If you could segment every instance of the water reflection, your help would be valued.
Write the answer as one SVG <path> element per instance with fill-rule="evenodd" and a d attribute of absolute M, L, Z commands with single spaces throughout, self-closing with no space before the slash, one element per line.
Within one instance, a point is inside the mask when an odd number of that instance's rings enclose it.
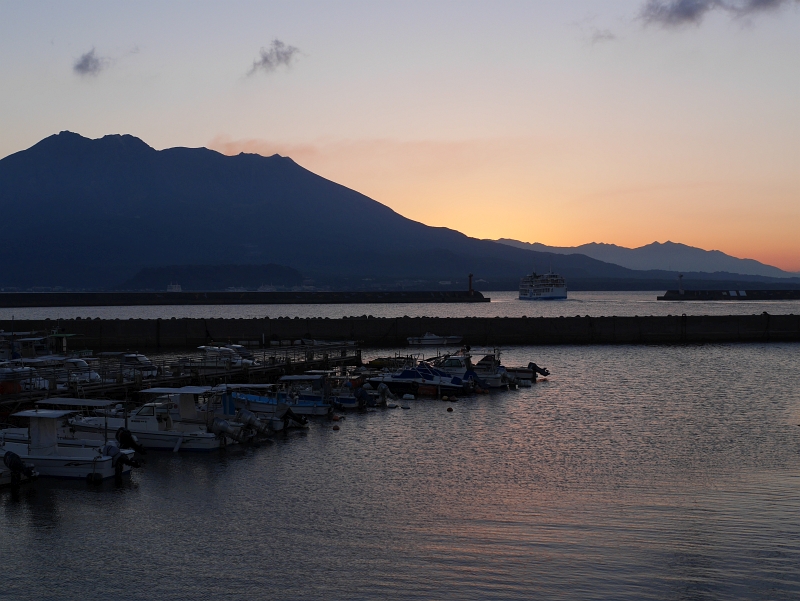
<path fill-rule="evenodd" d="M 160 599 L 270 597 L 292 599 L 384 598 L 399 599 L 707 599 L 794 598 L 800 591 L 800 517 L 796 510 L 800 456 L 798 344 L 662 347 L 544 347 L 507 349 L 506 362 L 524 365 L 529 359 L 548 366 L 553 376 L 529 389 L 461 399 L 456 403 L 413 401 L 409 411 L 391 410 L 348 416 L 334 433 L 329 422 L 314 422 L 304 436 L 277 437 L 275 444 L 211 454 L 149 454 L 146 466 L 121 486 L 39 481 L 29 488 L 1 492 L 0 549 L 10 575 L 3 593 L 13 598 Z"/>

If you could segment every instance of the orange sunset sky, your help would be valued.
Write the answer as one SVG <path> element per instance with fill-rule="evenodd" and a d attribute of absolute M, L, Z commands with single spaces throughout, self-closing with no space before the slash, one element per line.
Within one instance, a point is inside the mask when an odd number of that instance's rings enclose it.
<path fill-rule="evenodd" d="M 453 228 L 478 238 L 509 238 L 562 246 L 602 241 L 630 247 L 671 240 L 800 271 L 800 3 L 793 0 L 758 3 L 742 1 L 689 3 L 623 0 L 603 2 L 187 2 L 120 4 L 86 2 L 0 3 L 0 76 L 0 156 L 11 154 L 65 128 L 90 137 L 129 132 L 155 147 L 205 146 L 227 153 L 285 154 L 312 171 L 361 192 L 422 223 Z"/>

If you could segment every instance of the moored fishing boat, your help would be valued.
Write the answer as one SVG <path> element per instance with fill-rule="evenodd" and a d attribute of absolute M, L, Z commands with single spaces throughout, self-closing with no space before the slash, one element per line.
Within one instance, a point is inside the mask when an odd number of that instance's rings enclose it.
<path fill-rule="evenodd" d="M 129 473 L 132 466 L 138 465 L 133 457 L 134 451 L 119 448 L 116 443 L 97 441 L 97 446 L 91 447 L 66 446 L 59 444 L 58 433 L 58 426 L 67 417 L 75 412 L 71 410 L 35 409 L 14 413 L 14 417 L 29 419 L 29 441 L 5 440 L 0 434 L 0 453 L 12 452 L 24 462 L 30 463 L 41 477 L 51 477 L 81 479 L 96 481 Z"/>
<path fill-rule="evenodd" d="M 505 368 L 509 376 L 515 380 L 518 385 L 525 387 L 529 387 L 531 383 L 536 382 L 539 376 L 547 377 L 551 374 L 548 369 L 538 366 L 536 363 L 530 362 L 527 367 L 509 367 Z"/>
<path fill-rule="evenodd" d="M 439 369 L 467 381 L 471 380 L 485 388 L 507 388 L 509 380 L 505 369 L 500 363 L 500 350 L 495 348 L 493 352 L 487 353 L 476 363 L 472 362 L 471 350 L 468 346 L 453 354 L 447 354 L 433 359 L 429 362 Z"/>
<path fill-rule="evenodd" d="M 184 357 L 179 360 L 176 366 L 179 370 L 185 373 L 210 374 L 222 371 L 251 367 L 256 364 L 254 359 L 245 357 L 242 353 L 247 351 L 241 346 L 242 352 L 232 346 L 216 346 L 204 345 L 197 348 L 205 354 L 201 357 Z"/>
<path fill-rule="evenodd" d="M 130 415 L 125 417 L 91 416 L 74 417 L 68 421 L 74 431 L 83 433 L 90 437 L 100 438 L 107 431 L 118 432 L 128 432 L 138 439 L 138 443 L 146 449 L 174 451 L 211 451 L 244 440 L 241 428 L 222 419 L 209 416 L 205 419 L 199 418 L 194 395 L 190 393 L 181 393 L 179 397 L 179 420 L 174 420 L 170 412 L 170 404 L 166 402 L 151 402 L 145 404 Z"/>
<path fill-rule="evenodd" d="M 384 372 L 368 377 L 367 380 L 373 388 L 377 388 L 380 384 L 385 384 L 393 394 L 416 394 L 422 390 L 434 390 L 434 394 L 440 392 L 462 392 L 470 388 L 469 383 L 458 377 L 441 370 L 424 361 L 420 361 L 416 366 L 409 366 L 394 372 Z"/>
<path fill-rule="evenodd" d="M 414 346 L 448 346 L 460 344 L 463 338 L 462 336 L 453 335 L 447 336 L 439 336 L 427 331 L 423 336 L 413 337 L 408 337 L 407 340 L 408 344 Z"/>

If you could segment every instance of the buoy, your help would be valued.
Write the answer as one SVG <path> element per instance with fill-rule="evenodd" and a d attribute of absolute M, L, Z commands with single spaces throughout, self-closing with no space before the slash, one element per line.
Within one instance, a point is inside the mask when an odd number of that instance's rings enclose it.
<path fill-rule="evenodd" d="M 340 429 L 338 425 L 334 425 L 333 428 L 334 431 L 338 431 Z"/>
<path fill-rule="evenodd" d="M 333 415 L 332 418 L 333 422 L 334 420 L 335 422 L 340 420 L 340 416 L 338 415 Z"/>
<path fill-rule="evenodd" d="M 452 407 L 448 407 L 447 410 L 448 412 L 452 412 L 453 410 L 453 408 Z"/>

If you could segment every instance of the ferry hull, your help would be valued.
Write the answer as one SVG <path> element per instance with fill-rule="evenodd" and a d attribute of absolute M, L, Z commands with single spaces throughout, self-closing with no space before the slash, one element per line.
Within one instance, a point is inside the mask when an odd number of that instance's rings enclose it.
<path fill-rule="evenodd" d="M 519 294 L 519 300 L 567 300 L 567 288 L 555 288 L 546 292 L 538 292 L 534 289 L 520 289 Z"/>

